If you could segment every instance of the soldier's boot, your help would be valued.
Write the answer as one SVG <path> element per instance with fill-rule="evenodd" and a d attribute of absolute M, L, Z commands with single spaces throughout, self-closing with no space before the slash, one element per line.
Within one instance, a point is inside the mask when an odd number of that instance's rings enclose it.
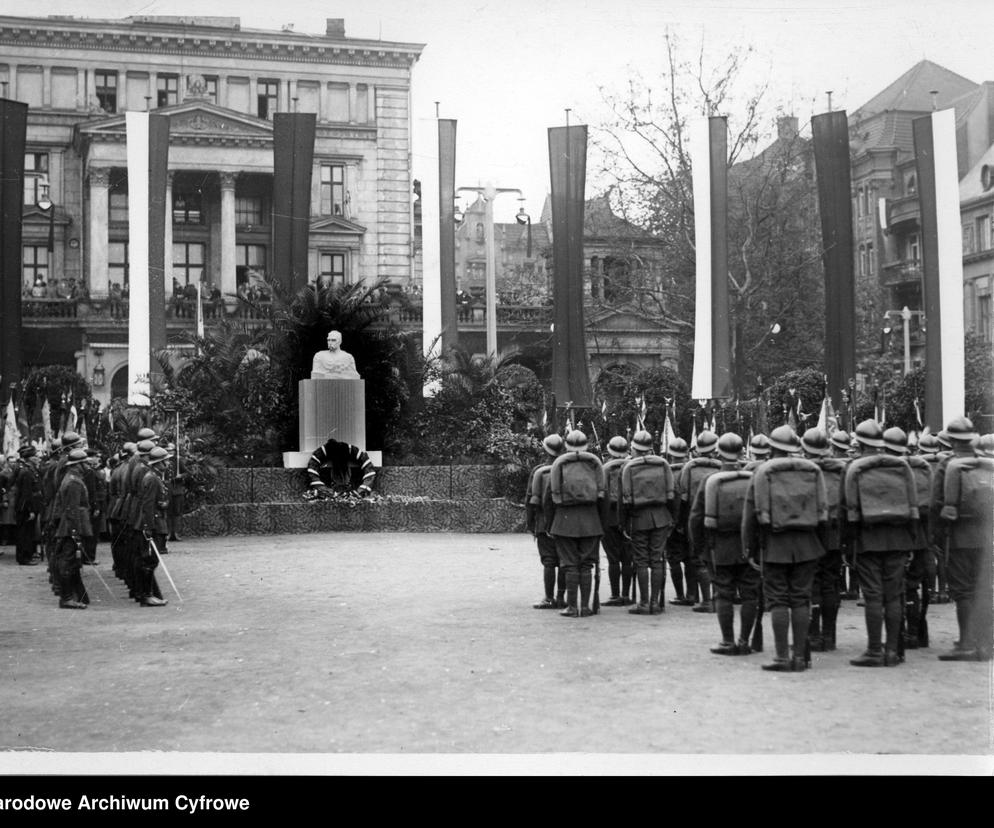
<path fill-rule="evenodd" d="M 947 566 L 940 555 L 938 556 L 937 569 L 938 593 L 936 597 L 936 602 L 941 604 L 950 602 L 950 597 L 948 593 L 947 570 Z"/>
<path fill-rule="evenodd" d="M 558 566 L 557 584 L 556 603 L 559 608 L 564 608 L 567 606 L 566 599 L 566 571 L 562 566 Z"/>
<path fill-rule="evenodd" d="M 736 648 L 734 638 L 734 606 L 732 602 L 722 597 L 716 597 L 716 611 L 721 637 L 721 641 L 717 647 L 710 648 L 712 653 L 726 655 L 736 655 Z"/>
<path fill-rule="evenodd" d="M 664 590 L 665 576 L 665 570 L 662 564 L 651 567 L 650 573 L 650 614 L 660 614 L 665 612 Z"/>
<path fill-rule="evenodd" d="M 906 627 L 903 636 L 903 644 L 905 649 L 916 649 L 920 646 L 919 639 L 920 612 L 921 607 L 917 589 L 912 592 L 906 593 L 906 598 L 904 608 Z"/>
<path fill-rule="evenodd" d="M 566 617 L 577 617 L 579 613 L 577 606 L 577 596 L 579 585 L 579 574 L 571 569 L 566 576 L 566 606 L 560 614 Z"/>
<path fill-rule="evenodd" d="M 620 602 L 621 596 L 620 588 L 621 584 L 621 564 L 617 561 L 608 561 L 608 578 L 610 590 L 610 595 L 608 601 L 603 602 L 607 605 L 611 605 Z"/>
<path fill-rule="evenodd" d="M 882 638 L 884 619 L 884 609 L 881 603 L 875 602 L 865 605 L 864 612 L 868 646 L 862 655 L 855 659 L 850 660 L 850 665 L 865 667 L 880 667 L 885 666 L 884 650 Z"/>
<path fill-rule="evenodd" d="M 794 664 L 795 670 L 803 670 L 810 666 L 810 659 L 808 647 L 808 637 L 811 621 L 811 611 L 808 605 L 791 608 L 790 614 L 791 618 L 792 638 L 794 642 Z"/>
<path fill-rule="evenodd" d="M 580 615 L 585 617 L 591 615 L 592 611 L 590 607 L 593 574 L 590 569 L 582 569 L 579 574 L 579 586 L 580 600 L 579 607 Z"/>
<path fill-rule="evenodd" d="M 637 583 L 640 602 L 628 612 L 632 614 L 649 614 L 650 607 L 648 603 L 649 593 L 649 572 L 648 567 L 640 566 L 636 568 L 635 579 Z M 635 595 L 635 586 L 633 583 L 633 598 Z"/>
<path fill-rule="evenodd" d="M 683 564 L 686 586 L 686 600 L 692 603 L 691 605 L 698 603 L 700 599 L 700 587 L 695 567 L 688 562 Z"/>
<path fill-rule="evenodd" d="M 625 604 L 635 603 L 634 586 L 635 581 L 634 576 L 634 568 L 631 562 L 623 562 L 621 567 L 622 589 L 621 594 Z"/>
<path fill-rule="evenodd" d="M 790 653 L 788 640 L 790 631 L 791 617 L 790 608 L 777 606 L 770 611 L 771 622 L 773 630 L 776 654 L 772 663 L 762 665 L 762 669 L 770 671 L 783 672 L 790 672 L 794 669 Z"/>
<path fill-rule="evenodd" d="M 715 610 L 710 574 L 705 567 L 699 567 L 697 571 L 700 594 L 700 603 L 692 608 L 692 611 L 703 613 L 713 613 Z"/>
<path fill-rule="evenodd" d="M 752 634 L 757 616 L 758 606 L 758 602 L 754 599 L 744 599 L 740 608 L 740 635 L 736 647 L 737 655 L 747 655 L 752 652 L 752 648 L 750 644 L 750 638 Z"/>
<path fill-rule="evenodd" d="M 900 655 L 904 604 L 904 596 L 900 595 L 884 605 L 885 647 L 885 653 L 887 666 L 893 666 L 903 661 L 903 656 Z"/>
<path fill-rule="evenodd" d="M 823 605 L 821 608 L 821 619 L 823 646 L 823 652 L 831 652 L 836 650 L 836 626 L 839 609 L 838 605 Z"/>
<path fill-rule="evenodd" d="M 810 622 L 807 635 L 809 647 L 812 652 L 820 652 L 824 651 L 824 641 L 821 626 L 821 620 L 822 614 L 820 605 L 812 605 L 810 612 Z"/>

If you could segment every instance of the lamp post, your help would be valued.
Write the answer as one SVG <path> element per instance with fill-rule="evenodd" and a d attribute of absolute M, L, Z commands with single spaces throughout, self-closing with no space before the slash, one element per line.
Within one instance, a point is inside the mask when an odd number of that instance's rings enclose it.
<path fill-rule="evenodd" d="M 41 210 L 49 215 L 49 229 L 47 247 L 48 253 L 51 255 L 54 251 L 54 204 L 49 195 L 49 185 L 46 183 L 41 183 L 42 190 L 36 206 Z M 53 263 L 49 261 L 49 266 L 50 274 L 54 272 Z"/>
<path fill-rule="evenodd" d="M 883 330 L 885 334 L 889 334 L 892 330 L 889 324 L 889 317 L 893 315 L 901 316 L 903 327 L 904 367 L 903 372 L 905 376 L 911 372 L 910 333 L 910 323 L 913 316 L 919 316 L 924 322 L 924 311 L 911 311 L 906 305 L 900 310 L 889 310 L 885 312 L 885 326 Z"/>
<path fill-rule="evenodd" d="M 474 192 L 483 197 L 485 209 L 484 223 L 486 258 L 485 270 L 486 346 L 488 356 L 495 356 L 497 352 L 496 307 L 496 275 L 493 203 L 497 196 L 506 193 L 516 193 L 522 198 L 522 190 L 515 188 L 497 188 L 491 182 L 482 187 L 460 187 L 456 192 Z"/>

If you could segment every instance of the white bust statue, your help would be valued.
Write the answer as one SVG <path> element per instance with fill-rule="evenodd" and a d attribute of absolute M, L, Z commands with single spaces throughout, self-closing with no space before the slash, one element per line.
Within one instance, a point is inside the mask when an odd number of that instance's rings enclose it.
<path fill-rule="evenodd" d="M 317 352 L 314 356 L 312 364 L 311 379 L 361 379 L 356 369 L 354 358 L 341 348 L 342 337 L 340 332 L 332 330 L 327 335 L 327 350 Z"/>

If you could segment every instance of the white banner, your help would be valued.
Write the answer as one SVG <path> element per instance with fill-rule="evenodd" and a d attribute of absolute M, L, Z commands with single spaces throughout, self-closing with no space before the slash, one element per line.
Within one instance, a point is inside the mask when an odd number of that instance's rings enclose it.
<path fill-rule="evenodd" d="M 128 176 L 129 264 L 128 404 L 146 406 L 150 404 L 149 253 L 149 116 L 147 112 L 130 112 L 126 113 L 126 141 Z"/>
<path fill-rule="evenodd" d="M 691 395 L 695 399 L 712 399 L 712 363 L 711 261 L 710 139 L 709 119 L 702 118 L 691 124 L 690 137 L 690 151 L 693 168 L 693 191 L 695 234 L 696 286 L 695 340 Z"/>
<path fill-rule="evenodd" d="M 942 414 L 940 422 L 945 423 L 953 417 L 965 414 L 964 292 L 963 285 L 963 259 L 955 123 L 955 109 L 946 109 L 932 114 L 932 124 L 935 177 L 937 227 L 937 244 L 940 292 L 940 327 L 942 362 Z"/>
<path fill-rule="evenodd" d="M 425 358 L 437 357 L 441 351 L 442 314 L 441 303 L 439 186 L 439 151 L 437 119 L 425 119 L 420 135 L 423 144 L 418 151 L 420 167 L 424 172 L 421 178 L 422 246 L 422 346 Z M 424 389 L 425 396 L 433 396 L 437 388 L 430 383 Z"/>

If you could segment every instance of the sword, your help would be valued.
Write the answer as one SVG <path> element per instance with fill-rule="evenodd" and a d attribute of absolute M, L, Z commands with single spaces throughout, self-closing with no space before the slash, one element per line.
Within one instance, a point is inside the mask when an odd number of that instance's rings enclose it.
<path fill-rule="evenodd" d="M 155 543 L 151 536 L 147 531 L 143 531 L 143 535 L 147 539 L 150 546 L 157 558 L 159 565 L 162 569 L 180 602 L 184 601 L 178 590 L 166 566 L 163 561 Z"/>
<path fill-rule="evenodd" d="M 96 567 L 96 565 L 92 565 L 81 567 L 81 569 L 89 569 L 100 581 L 104 587 L 114 600 L 118 600 L 117 596 L 111 589 Z"/>

